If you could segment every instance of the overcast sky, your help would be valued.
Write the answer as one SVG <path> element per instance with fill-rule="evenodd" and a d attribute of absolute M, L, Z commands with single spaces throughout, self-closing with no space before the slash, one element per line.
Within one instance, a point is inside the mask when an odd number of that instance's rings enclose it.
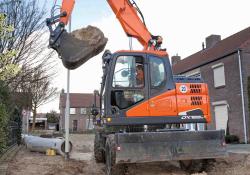
<path fill-rule="evenodd" d="M 162 47 L 167 49 L 170 57 L 177 54 L 182 57 L 182 59 L 197 52 L 202 49 L 202 42 L 204 42 L 206 37 L 212 34 L 219 34 L 223 39 L 250 26 L 250 0 L 135 0 L 143 13 L 147 26 L 150 32 L 155 35 L 159 35 L 163 36 L 164 40 Z M 101 29 L 109 40 L 105 48 L 115 52 L 116 50 L 129 49 L 129 44 L 128 39 L 116 18 L 110 8 L 106 0 L 76 0 L 75 7 L 72 16 L 72 30 L 91 25 L 95 25 Z M 91 93 L 95 89 L 99 90 L 102 75 L 101 62 L 102 53 L 93 58 L 76 70 L 71 71 L 70 92 L 85 93 Z M 52 84 L 59 89 L 66 88 L 67 73 L 60 60 L 57 59 L 58 76 Z M 59 111 L 59 98 L 39 108 L 37 112 L 48 112 L 53 109 Z M 133 49 L 141 50 L 141 47 L 134 38 L 133 43 Z M 48 4 L 48 9 L 51 8 L 54 1 Z M 61 0 L 57 0 L 59 5 Z"/>

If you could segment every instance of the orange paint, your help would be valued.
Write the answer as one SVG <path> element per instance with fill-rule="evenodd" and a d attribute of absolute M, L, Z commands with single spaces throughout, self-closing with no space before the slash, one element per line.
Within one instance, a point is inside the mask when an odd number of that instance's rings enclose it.
<path fill-rule="evenodd" d="M 66 12 L 67 14 L 67 16 L 65 17 L 60 17 L 60 22 L 64 23 L 66 26 L 68 23 L 68 22 L 73 10 L 75 2 L 75 0 L 63 0 L 61 9 L 61 13 Z"/>
<path fill-rule="evenodd" d="M 129 109 L 126 113 L 127 117 L 135 117 L 133 116 L 142 117 L 149 116 L 149 112 L 148 101 L 147 99 L 145 102 L 140 103 L 132 108 L 133 109 Z"/>
<path fill-rule="evenodd" d="M 136 50 L 120 50 L 115 52 L 116 53 L 126 53 L 124 54 L 128 53 L 132 53 L 147 54 L 152 54 L 162 57 L 168 57 L 168 53 L 166 51 L 152 50 L 142 50 L 144 51 Z"/>
<path fill-rule="evenodd" d="M 149 100 L 149 106 L 150 116 L 175 116 L 177 115 L 176 104 L 176 94 L 175 89 L 163 93 L 157 96 L 150 99 Z"/>
<path fill-rule="evenodd" d="M 107 0 L 109 4 L 120 23 L 123 29 L 128 36 L 132 36 L 136 38 L 141 43 L 144 48 L 144 50 L 147 50 L 148 46 L 148 43 L 151 38 L 151 34 L 150 33 L 139 17 L 136 10 L 130 3 L 128 0 Z"/>
<path fill-rule="evenodd" d="M 198 109 L 202 110 L 202 111 L 207 122 L 209 123 L 211 122 L 210 105 L 207 85 L 204 83 L 176 83 L 176 89 L 165 92 L 144 102 L 137 105 L 126 112 L 127 117 L 143 117 L 150 116 L 154 117 L 161 116 L 176 116 L 181 115 L 180 113 Z M 181 89 L 182 86 L 186 87 L 186 90 Z"/>
<path fill-rule="evenodd" d="M 211 121 L 209 108 L 210 105 L 208 99 L 208 92 L 207 85 L 204 83 L 176 83 L 177 105 L 178 114 L 182 112 L 189 111 L 193 110 L 198 109 L 202 110 L 207 122 L 209 122 Z M 186 90 L 183 89 L 187 88 L 186 89 Z"/>

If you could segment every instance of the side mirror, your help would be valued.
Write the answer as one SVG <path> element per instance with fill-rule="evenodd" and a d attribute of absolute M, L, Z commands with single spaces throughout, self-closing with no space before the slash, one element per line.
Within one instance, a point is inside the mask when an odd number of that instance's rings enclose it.
<path fill-rule="evenodd" d="M 129 74 L 129 73 L 127 70 L 123 70 L 121 73 L 122 78 L 123 77 L 127 77 Z"/>
<path fill-rule="evenodd" d="M 97 109 L 95 108 L 94 107 L 91 111 L 91 113 L 93 116 L 97 116 L 99 113 Z"/>

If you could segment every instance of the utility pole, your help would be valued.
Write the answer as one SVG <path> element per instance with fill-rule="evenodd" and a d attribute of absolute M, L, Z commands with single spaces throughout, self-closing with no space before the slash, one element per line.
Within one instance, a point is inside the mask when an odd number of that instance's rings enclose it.
<path fill-rule="evenodd" d="M 67 96 L 66 101 L 65 118 L 65 160 L 68 160 L 69 158 L 69 122 L 70 106 L 69 94 L 70 90 L 70 71 L 71 70 L 67 69 Z M 71 31 L 71 17 L 70 15 L 69 24 L 69 34 Z"/>

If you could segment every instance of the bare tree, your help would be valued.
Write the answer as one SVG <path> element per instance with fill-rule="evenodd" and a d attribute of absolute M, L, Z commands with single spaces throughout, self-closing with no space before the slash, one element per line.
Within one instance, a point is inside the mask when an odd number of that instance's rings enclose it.
<path fill-rule="evenodd" d="M 7 20 L 6 18 L 7 25 L 12 26 L 14 30 L 11 32 L 12 38 L 8 39 L 0 38 L 0 51 L 1 53 L 6 50 L 16 50 L 16 55 L 11 59 L 11 63 L 18 64 L 21 70 L 14 78 L 10 79 L 8 83 L 10 84 L 13 90 L 17 90 L 21 84 L 28 80 L 30 74 L 31 74 L 35 71 L 37 67 L 48 67 L 47 71 L 51 63 L 50 59 L 52 55 L 52 51 L 48 52 L 46 50 L 48 41 L 45 37 L 47 32 L 45 24 L 46 11 L 45 7 L 46 1 L 32 0 L 3 0 L 0 4 L 0 12 L 7 14 Z M 43 2 L 44 4 L 40 3 Z"/>
<path fill-rule="evenodd" d="M 45 104 L 55 99 L 57 96 L 58 95 L 57 88 L 51 87 L 51 81 L 53 77 L 52 75 L 46 74 L 48 73 L 40 68 L 38 68 L 31 74 L 29 78 L 30 81 L 22 88 L 24 88 L 28 91 L 31 97 L 32 104 L 33 120 L 32 127 L 32 131 L 35 127 L 35 123 L 37 111 L 37 108 L 44 104 Z"/>

